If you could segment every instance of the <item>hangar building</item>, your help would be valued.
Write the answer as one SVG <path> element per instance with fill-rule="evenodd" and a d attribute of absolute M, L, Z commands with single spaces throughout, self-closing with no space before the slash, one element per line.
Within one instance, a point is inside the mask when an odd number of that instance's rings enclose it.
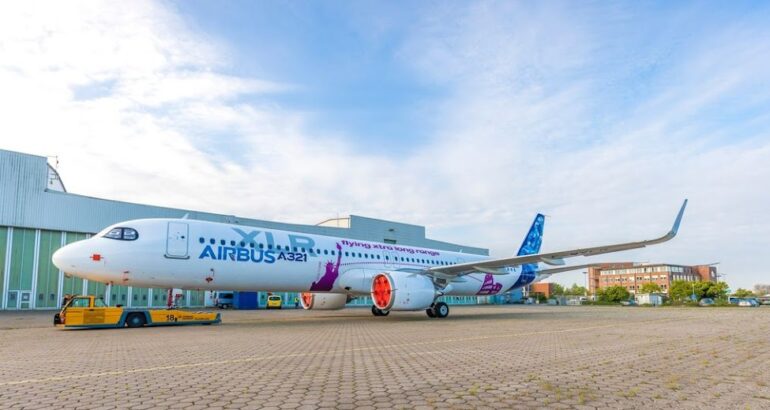
<path fill-rule="evenodd" d="M 318 225 L 305 225 L 275 222 L 225 215 L 107 200 L 68 193 L 56 170 L 49 165 L 45 157 L 0 150 L 0 309 L 57 309 L 64 294 L 86 294 L 103 295 L 106 302 L 132 307 L 145 306 L 165 306 L 167 290 L 111 286 L 64 275 L 51 262 L 51 255 L 63 245 L 87 238 L 109 225 L 126 220 L 144 218 L 180 218 L 187 214 L 189 219 L 194 219 L 349 238 L 487 255 L 489 250 L 428 239 L 425 235 L 425 227 L 352 215 L 348 217 L 326 221 Z M 180 303 L 185 306 L 203 306 L 205 297 L 204 291 L 186 291 Z M 477 303 L 476 297 L 464 298 L 450 298 L 449 303 Z M 284 295 L 284 303 L 293 305 L 294 293 Z M 369 303 L 359 299 L 358 304 Z"/>

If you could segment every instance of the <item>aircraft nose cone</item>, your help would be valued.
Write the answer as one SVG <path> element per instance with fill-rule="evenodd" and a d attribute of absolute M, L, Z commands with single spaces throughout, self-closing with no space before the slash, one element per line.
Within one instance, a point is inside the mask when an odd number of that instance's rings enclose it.
<path fill-rule="evenodd" d="M 73 255 L 70 246 L 66 246 L 56 251 L 52 256 L 52 261 L 55 266 L 59 269 L 65 272 L 70 272 L 75 267 Z"/>

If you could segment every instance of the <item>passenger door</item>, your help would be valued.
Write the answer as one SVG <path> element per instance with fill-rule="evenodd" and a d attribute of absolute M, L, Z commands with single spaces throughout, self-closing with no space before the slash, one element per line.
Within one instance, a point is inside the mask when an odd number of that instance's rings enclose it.
<path fill-rule="evenodd" d="M 189 258 L 188 249 L 188 240 L 189 226 L 187 223 L 179 222 L 168 222 L 166 257 L 171 258 L 185 259 Z"/>

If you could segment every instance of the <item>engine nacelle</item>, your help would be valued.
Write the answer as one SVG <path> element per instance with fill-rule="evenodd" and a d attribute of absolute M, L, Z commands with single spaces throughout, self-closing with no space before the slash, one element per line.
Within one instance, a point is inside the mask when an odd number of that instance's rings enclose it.
<path fill-rule="evenodd" d="M 409 272 L 393 271 L 385 271 L 375 275 L 372 281 L 371 295 L 375 306 L 380 309 L 386 311 L 405 311 L 422 310 L 428 308 L 433 302 L 436 296 L 436 290 L 432 280 L 425 276 Z"/>
<path fill-rule="evenodd" d="M 338 310 L 344 308 L 349 299 L 347 294 L 331 293 L 324 293 L 302 292 L 300 299 L 303 309 L 309 310 L 311 309 L 318 310 Z"/>

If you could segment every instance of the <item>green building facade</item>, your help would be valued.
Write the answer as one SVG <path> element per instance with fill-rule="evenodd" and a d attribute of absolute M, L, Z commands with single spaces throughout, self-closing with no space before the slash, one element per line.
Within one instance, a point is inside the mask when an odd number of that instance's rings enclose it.
<path fill-rule="evenodd" d="M 65 275 L 52 264 L 51 257 L 56 250 L 67 244 L 87 238 L 91 235 L 85 233 L 1 226 L 0 231 L 0 305 L 5 310 L 30 309 L 59 309 L 64 295 L 98 295 L 111 305 L 119 304 L 130 307 L 166 306 L 167 296 L 167 289 L 153 289 L 112 286 Z M 180 306 L 188 307 L 203 306 L 204 291 L 186 291 L 178 302 Z"/>

